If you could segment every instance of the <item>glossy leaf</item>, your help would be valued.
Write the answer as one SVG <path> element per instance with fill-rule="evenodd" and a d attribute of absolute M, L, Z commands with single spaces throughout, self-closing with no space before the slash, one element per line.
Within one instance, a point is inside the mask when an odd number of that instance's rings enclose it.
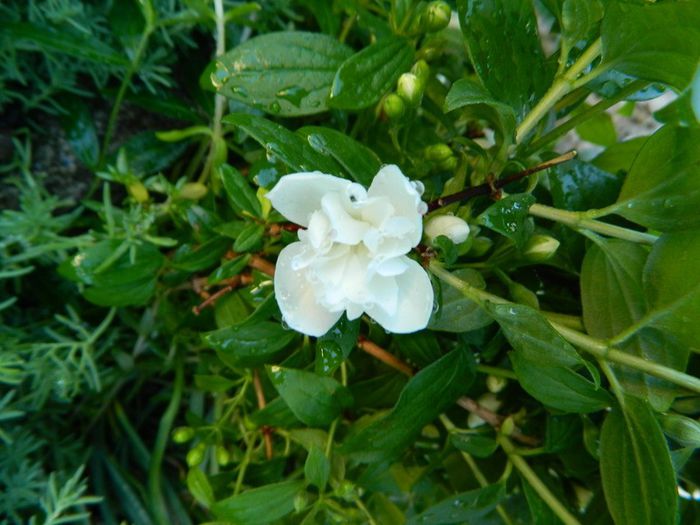
<path fill-rule="evenodd" d="M 552 196 L 555 207 L 575 211 L 584 211 L 590 209 L 601 208 L 613 203 L 618 195 L 622 182 L 621 178 L 599 168 L 592 164 L 577 160 L 573 160 L 551 170 L 548 178 L 550 182 Z"/>
<path fill-rule="evenodd" d="M 549 85 L 551 76 L 546 67 L 537 29 L 537 23 L 532 2 L 528 0 L 457 0 L 457 7 L 460 24 L 471 61 L 482 83 L 497 100 L 512 107 L 519 119 L 523 117 Z"/>
<path fill-rule="evenodd" d="M 296 172 L 305 172 L 318 170 L 324 173 L 340 175 L 342 171 L 335 161 L 317 152 L 300 136 L 277 124 L 263 118 L 242 113 L 228 115 L 222 119 L 224 123 L 234 125 L 243 129 L 265 148 L 267 154 L 280 160 Z"/>
<path fill-rule="evenodd" d="M 625 396 L 622 410 L 616 408 L 607 415 L 601 431 L 600 450 L 601 455 L 600 466 L 605 497 L 611 514 L 618 525 L 671 525 L 676 523 L 677 494 L 675 476 L 667 444 L 655 415 L 647 403 L 632 396 Z"/>
<path fill-rule="evenodd" d="M 536 200 L 534 196 L 530 194 L 514 194 L 506 197 L 494 203 L 477 218 L 479 223 L 507 237 L 513 241 L 518 248 L 522 248 L 534 230 L 533 224 L 529 217 L 528 211 L 530 207 Z"/>
<path fill-rule="evenodd" d="M 223 328 L 204 334 L 203 339 L 206 344 L 216 350 L 223 362 L 232 367 L 253 367 L 270 362 L 277 358 L 294 339 L 296 334 L 288 330 L 284 330 L 278 323 L 267 321 L 247 323 Z"/>
<path fill-rule="evenodd" d="M 609 0 L 605 5 L 605 13 L 601 29 L 603 48 L 603 63 L 624 73 L 647 80 L 663 82 L 681 91 L 687 87 L 695 74 L 700 56 L 700 10 L 695 2 L 632 2 L 620 0 Z"/>
<path fill-rule="evenodd" d="M 592 245 L 584 258 L 581 274 L 581 294 L 583 309 L 583 318 L 588 334 L 604 340 L 612 338 L 642 319 L 647 311 L 647 301 L 643 290 L 642 277 L 644 267 L 649 251 L 637 244 L 620 240 L 609 240 L 600 245 Z M 688 355 L 687 350 L 674 343 L 673 338 L 656 331 L 647 330 L 639 333 L 618 347 L 623 351 L 672 368 L 684 368 Z M 627 367 L 615 367 L 616 374 L 628 392 L 646 399 L 658 410 L 667 410 L 677 391 L 672 386 L 654 377 Z"/>
<path fill-rule="evenodd" d="M 475 376 L 475 368 L 473 357 L 466 350 L 454 350 L 418 373 L 407 383 L 394 407 L 389 413 L 365 427 L 349 435 L 343 444 L 342 450 L 363 462 L 370 462 L 397 457 L 414 440 L 424 426 L 432 421 L 468 389 Z"/>
<path fill-rule="evenodd" d="M 372 105 L 393 88 L 399 76 L 411 67 L 414 57 L 414 51 L 405 39 L 397 37 L 388 37 L 382 39 L 358 52 L 342 63 L 334 78 L 329 101 L 329 106 L 341 109 L 358 110 Z"/>
<path fill-rule="evenodd" d="M 294 509 L 294 501 L 296 497 L 304 488 L 304 482 L 300 480 L 293 480 L 264 486 L 249 490 L 214 503 L 211 508 L 212 512 L 218 519 L 233 523 L 239 523 L 249 525 L 262 525 L 276 521 L 291 513 Z"/>
<path fill-rule="evenodd" d="M 452 496 L 429 508 L 420 514 L 408 520 L 406 525 L 437 524 L 446 525 L 468 523 L 477 523 L 488 515 L 505 496 L 504 484 L 495 484 L 478 489 L 462 493 Z"/>
<path fill-rule="evenodd" d="M 236 239 L 233 248 L 235 252 L 240 253 L 244 252 L 255 251 L 261 248 L 263 237 L 265 232 L 265 228 L 264 224 L 250 223 L 245 226 Z"/>
<path fill-rule="evenodd" d="M 352 403 L 352 397 L 347 389 L 330 377 L 322 377 L 310 372 L 277 366 L 267 367 L 269 378 L 296 417 L 309 426 L 318 427 L 330 424 L 339 414 L 343 409 L 349 407 Z"/>
<path fill-rule="evenodd" d="M 337 69 L 353 52 L 334 37 L 322 34 L 297 31 L 285 31 L 260 35 L 243 43 L 218 59 L 216 63 L 216 69 L 211 78 L 218 91 L 224 95 L 261 108 L 269 114 L 284 116 L 297 116 L 314 114 L 327 110 L 327 99 Z"/>
<path fill-rule="evenodd" d="M 700 226 L 700 216 L 697 212 L 700 207 L 700 148 L 696 147 L 700 140 L 700 129 L 672 127 L 663 127 L 644 143 L 631 168 L 623 186 L 615 208 L 615 212 L 646 227 L 663 231 L 676 231 Z"/>
<path fill-rule="evenodd" d="M 430 329 L 449 332 L 467 332 L 481 328 L 492 323 L 492 318 L 479 304 L 466 297 L 457 289 L 444 285 L 441 290 L 440 305 L 437 311 L 433 313 L 428 326 Z M 455 276 L 471 285 L 480 289 L 485 289 L 486 284 L 481 273 L 471 269 L 460 269 L 453 272 Z"/>
<path fill-rule="evenodd" d="M 297 133 L 302 134 L 313 149 L 322 154 L 333 158 L 354 180 L 367 187 L 369 186 L 382 164 L 379 158 L 372 150 L 345 134 L 333 129 L 317 126 L 309 126 L 297 130 Z"/>
<path fill-rule="evenodd" d="M 234 210 L 240 213 L 246 213 L 256 217 L 262 217 L 261 205 L 251 185 L 250 181 L 243 177 L 237 169 L 227 164 L 225 164 L 220 167 L 219 175 L 221 179 L 228 198 Z"/>

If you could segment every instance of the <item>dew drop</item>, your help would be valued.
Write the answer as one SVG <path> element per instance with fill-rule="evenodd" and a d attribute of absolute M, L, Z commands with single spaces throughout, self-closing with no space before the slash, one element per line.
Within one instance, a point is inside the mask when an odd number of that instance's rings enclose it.
<path fill-rule="evenodd" d="M 425 202 L 421 201 L 417 206 L 417 210 L 420 215 L 423 215 L 427 213 L 428 211 L 428 206 Z"/>
<path fill-rule="evenodd" d="M 411 183 L 414 188 L 419 195 L 423 195 L 425 188 L 424 184 L 420 181 L 415 180 L 417 181 L 411 181 Z"/>

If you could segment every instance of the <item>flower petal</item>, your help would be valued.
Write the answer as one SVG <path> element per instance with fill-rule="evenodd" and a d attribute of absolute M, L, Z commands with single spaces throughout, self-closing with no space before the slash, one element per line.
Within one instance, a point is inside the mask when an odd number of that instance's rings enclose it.
<path fill-rule="evenodd" d="M 395 312 L 388 312 L 376 304 L 366 310 L 367 314 L 375 320 L 388 331 L 396 333 L 411 333 L 422 329 L 426 327 L 432 312 L 434 295 L 433 289 L 427 273 L 418 263 L 406 257 L 407 269 L 404 273 L 395 277 L 398 288 L 398 304 Z"/>
<path fill-rule="evenodd" d="M 345 192 L 351 182 L 341 178 L 315 171 L 315 172 L 296 173 L 283 176 L 274 187 L 266 196 L 271 202 L 274 208 L 290 221 L 307 228 L 312 212 L 321 209 L 321 200 L 324 195 L 330 192 Z"/>
<path fill-rule="evenodd" d="M 352 245 L 358 244 L 362 239 L 369 228 L 369 225 L 352 217 L 344 205 L 343 198 L 339 193 L 330 193 L 323 196 L 321 203 L 322 208 L 328 219 L 333 232 L 332 237 L 335 242 Z M 347 206 L 350 202 L 348 199 Z"/>
<path fill-rule="evenodd" d="M 302 242 L 296 242 L 287 246 L 280 252 L 277 262 L 274 278 L 274 287 L 277 301 L 284 320 L 291 328 L 305 334 L 317 337 L 326 333 L 338 320 L 343 312 L 331 312 L 318 303 L 313 286 L 307 278 L 307 267 L 300 270 L 294 270 L 292 263 L 295 257 L 304 251 L 304 246 Z"/>

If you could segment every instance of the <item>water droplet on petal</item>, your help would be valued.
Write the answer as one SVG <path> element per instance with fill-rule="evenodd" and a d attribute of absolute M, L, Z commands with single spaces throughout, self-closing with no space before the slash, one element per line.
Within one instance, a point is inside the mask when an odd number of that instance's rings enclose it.
<path fill-rule="evenodd" d="M 425 215 L 428 211 L 428 206 L 425 202 L 421 201 L 422 202 L 419 202 L 417 206 L 417 210 L 420 215 Z"/>

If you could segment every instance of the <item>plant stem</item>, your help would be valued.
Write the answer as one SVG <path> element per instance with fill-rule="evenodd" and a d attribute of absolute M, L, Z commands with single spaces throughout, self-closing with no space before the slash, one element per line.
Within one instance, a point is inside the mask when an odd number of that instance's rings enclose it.
<path fill-rule="evenodd" d="M 564 524 L 569 525 L 580 525 L 580 523 L 553 494 L 522 457 L 518 455 L 513 443 L 505 435 L 501 434 L 496 437 L 499 443 L 513 465 L 542 499 Z"/>
<path fill-rule="evenodd" d="M 478 364 L 476 367 L 477 372 L 513 380 L 517 379 L 515 373 L 510 370 L 505 369 L 482 364 Z"/>
<path fill-rule="evenodd" d="M 549 320 L 551 326 L 570 343 L 598 358 L 625 365 L 648 374 L 674 383 L 696 393 L 700 393 L 700 379 L 685 373 L 627 353 L 612 347 L 609 342 L 594 338 L 556 322 Z M 491 302 L 498 304 L 512 304 L 508 300 L 472 286 L 456 277 L 446 270 L 440 264 L 433 260 L 428 268 L 441 280 L 460 291 L 464 295 L 478 303 Z"/>
<path fill-rule="evenodd" d="M 549 89 L 538 103 L 525 117 L 516 130 L 516 143 L 521 143 L 526 136 L 533 130 L 536 125 L 554 106 L 559 100 L 573 89 L 574 83 L 581 73 L 595 60 L 600 56 L 602 46 L 602 42 L 599 37 L 579 58 L 566 72 L 555 80 Z"/>
<path fill-rule="evenodd" d="M 622 100 L 646 87 L 649 83 L 640 79 L 632 82 L 613 97 L 608 99 L 604 99 L 597 104 L 586 109 L 548 132 L 530 144 L 527 148 L 527 153 L 531 154 L 551 143 L 577 126 L 581 123 L 606 110 Z"/>
<path fill-rule="evenodd" d="M 181 357 L 175 356 L 175 377 L 171 399 L 160 421 L 149 468 L 148 482 L 150 498 L 157 522 L 163 525 L 167 525 L 171 522 L 167 514 L 167 510 L 161 489 L 161 466 L 165 450 L 174 419 L 178 411 L 184 383 L 183 365 Z"/>
<path fill-rule="evenodd" d="M 564 224 L 576 230 L 581 229 L 587 229 L 605 235 L 633 242 L 650 244 L 654 244 L 659 237 L 646 233 L 628 229 L 588 218 L 588 212 L 577 212 L 559 209 L 536 203 L 530 207 L 529 213 L 534 216 L 551 220 Z"/>

